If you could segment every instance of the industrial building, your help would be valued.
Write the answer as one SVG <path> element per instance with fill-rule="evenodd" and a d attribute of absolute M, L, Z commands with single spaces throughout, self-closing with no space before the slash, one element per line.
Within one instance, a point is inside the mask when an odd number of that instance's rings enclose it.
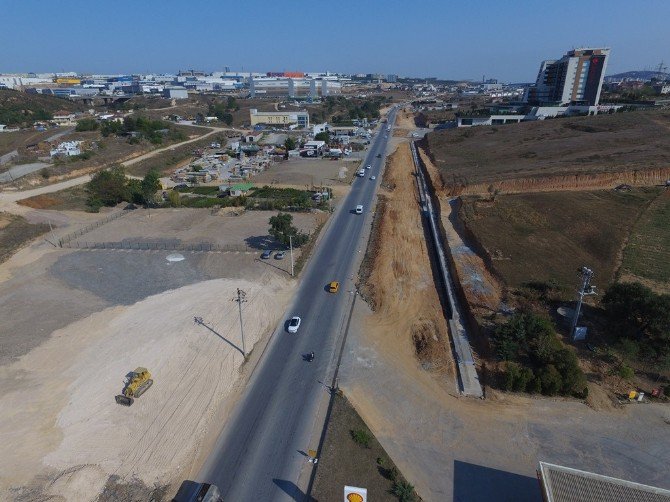
<path fill-rule="evenodd" d="M 309 114 L 306 110 L 298 111 L 270 112 L 260 112 L 256 109 L 250 109 L 250 122 L 251 126 L 260 125 L 260 124 L 269 125 L 289 126 L 295 124 L 301 128 L 309 128 Z"/>
<path fill-rule="evenodd" d="M 535 85 L 529 87 L 523 100 L 532 105 L 553 105 L 558 106 L 572 104 L 591 106 L 598 106 L 602 85 L 610 52 L 610 48 L 581 48 L 569 51 L 560 60 L 547 60 L 542 62 L 538 74 Z"/>

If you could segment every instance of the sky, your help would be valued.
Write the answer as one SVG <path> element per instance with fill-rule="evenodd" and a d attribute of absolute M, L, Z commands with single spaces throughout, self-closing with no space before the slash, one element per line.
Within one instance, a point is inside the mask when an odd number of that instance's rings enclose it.
<path fill-rule="evenodd" d="M 572 48 L 590 46 L 612 48 L 607 74 L 654 68 L 663 60 L 670 66 L 670 0 L 413 0 L 264 0 L 107 0 L 0 0 L 0 73 L 76 71 L 82 73 L 174 73 L 182 69 L 250 71 L 328 71 L 348 73 L 390 73 L 406 76 L 480 80 L 484 76 L 506 82 L 534 82 L 541 59 L 557 59 Z"/>

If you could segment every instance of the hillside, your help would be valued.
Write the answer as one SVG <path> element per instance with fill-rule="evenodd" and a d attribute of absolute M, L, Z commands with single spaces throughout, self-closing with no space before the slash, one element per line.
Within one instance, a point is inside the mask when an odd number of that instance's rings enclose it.
<path fill-rule="evenodd" d="M 514 125 L 467 128 L 435 131 L 427 136 L 422 145 L 440 170 L 443 185 L 454 193 L 483 193 L 491 183 L 504 192 L 537 191 L 551 189 L 608 188 L 620 183 L 641 184 L 657 184 L 670 177 L 670 111 L 655 110 L 529 122 Z"/>
<path fill-rule="evenodd" d="M 28 126 L 37 120 L 45 120 L 52 117 L 53 113 L 61 110 L 72 111 L 80 111 L 84 110 L 84 106 L 65 99 L 55 97 L 46 95 L 30 94 L 14 90 L 4 89 L 0 89 L 0 124 L 4 124 L 8 126 Z"/>

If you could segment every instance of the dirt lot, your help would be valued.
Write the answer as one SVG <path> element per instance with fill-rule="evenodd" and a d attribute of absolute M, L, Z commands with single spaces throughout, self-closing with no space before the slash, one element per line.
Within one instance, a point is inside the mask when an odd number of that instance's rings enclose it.
<path fill-rule="evenodd" d="M 237 207 L 235 211 L 221 210 L 214 214 L 208 209 L 176 209 L 166 208 L 153 210 L 136 210 L 101 227 L 85 234 L 75 240 L 84 243 L 122 242 L 127 243 L 159 243 L 192 244 L 205 242 L 220 246 L 230 246 L 242 251 L 252 252 L 280 247 L 268 233 L 270 217 L 276 215 L 277 211 L 245 211 Z M 293 217 L 293 225 L 307 234 L 316 227 L 317 213 L 291 213 Z M 300 252 L 295 249 L 294 254 Z"/>
<path fill-rule="evenodd" d="M 8 453 L 0 457 L 0 498 L 10 500 L 95 500 L 103 488 L 121 493 L 136 493 L 136 500 L 146 500 L 154 487 L 183 479 L 212 428 L 224 421 L 228 395 L 235 384 L 242 361 L 236 303 L 230 301 L 238 287 L 248 294 L 243 313 L 247 351 L 271 331 L 285 308 L 295 283 L 283 269 L 287 261 L 259 260 L 257 253 L 183 253 L 183 261 L 168 261 L 165 251 L 79 251 L 54 248 L 38 241 L 0 265 L 0 316 L 3 320 L 0 337 L 0 436 Z M 198 233 L 210 232 L 218 239 L 245 239 L 267 235 L 267 214 L 258 213 L 236 217 L 212 215 L 209 211 L 186 210 L 160 214 L 152 210 L 151 226 L 144 224 L 149 215 L 137 212 L 110 223 L 108 238 L 103 225 L 94 236 L 103 240 L 127 238 L 168 235 L 181 239 L 195 238 Z M 114 404 L 114 395 L 122 391 L 124 376 L 139 365 L 151 369 L 155 385 L 129 409 Z M 309 228 L 309 216 L 303 215 L 299 227 Z M 204 318 L 202 326 L 193 322 L 195 315 Z M 191 225 L 196 228 L 187 230 L 181 225 Z"/>
<path fill-rule="evenodd" d="M 392 476 L 395 466 L 383 448 L 370 432 L 366 425 L 344 396 L 335 396 L 333 407 L 323 447 L 312 494 L 314 502 L 326 502 L 340 500 L 344 485 L 367 488 L 369 501 L 394 501 L 399 500 L 390 493 L 393 486 Z M 369 445 L 357 444 L 352 437 L 352 431 L 364 431 L 370 434 Z"/>
<path fill-rule="evenodd" d="M 670 144 L 667 139 L 670 126 L 670 113 L 666 111 L 640 111 L 599 116 L 548 120 L 504 126 L 478 127 L 436 131 L 428 136 L 424 143 L 442 174 L 442 183 L 449 186 L 454 193 L 485 193 L 489 184 L 502 188 L 503 193 L 526 191 L 590 188 L 611 188 L 620 183 L 649 184 L 661 182 L 670 177 Z"/>
<path fill-rule="evenodd" d="M 360 167 L 361 158 L 350 158 L 334 161 L 322 158 L 317 159 L 297 158 L 275 164 L 266 171 L 256 176 L 252 180 L 256 185 L 271 184 L 281 184 L 301 186 L 319 186 L 323 184 L 327 186 L 348 186 L 353 178 L 356 170 Z"/>
<path fill-rule="evenodd" d="M 582 266 L 587 266 L 595 271 L 598 287 L 604 289 L 610 284 L 620 263 L 620 253 L 637 218 L 659 193 L 657 188 L 642 188 L 627 192 L 614 191 L 533 193 L 497 196 L 494 203 L 465 197 L 459 215 L 469 233 L 474 235 L 485 251 L 485 258 L 508 286 L 516 288 L 531 282 L 554 282 L 571 299 L 574 295 L 577 278 L 575 271 Z"/>

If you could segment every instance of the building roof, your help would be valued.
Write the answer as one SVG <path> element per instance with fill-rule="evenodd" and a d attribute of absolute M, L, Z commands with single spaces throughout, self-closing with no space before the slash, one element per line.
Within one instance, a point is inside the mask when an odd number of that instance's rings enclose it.
<path fill-rule="evenodd" d="M 650 486 L 611 477 L 547 463 L 540 461 L 539 472 L 545 502 L 670 502 L 670 490 Z"/>
<path fill-rule="evenodd" d="M 247 191 L 254 187 L 253 183 L 240 183 L 238 184 L 232 185 L 230 188 L 231 191 Z"/>

